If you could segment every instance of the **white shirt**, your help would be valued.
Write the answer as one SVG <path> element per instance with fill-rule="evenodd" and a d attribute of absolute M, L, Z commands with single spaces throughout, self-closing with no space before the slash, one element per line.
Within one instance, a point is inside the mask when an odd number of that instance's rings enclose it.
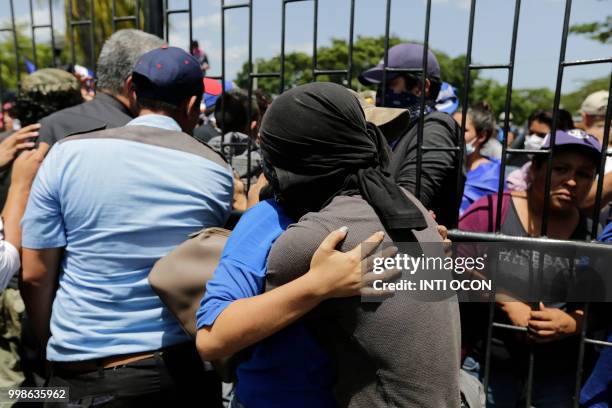
<path fill-rule="evenodd" d="M 17 249 L 9 242 L 4 240 L 3 227 L 3 222 L 0 217 L 0 293 L 4 290 L 13 276 L 20 268 L 20 258 Z"/>

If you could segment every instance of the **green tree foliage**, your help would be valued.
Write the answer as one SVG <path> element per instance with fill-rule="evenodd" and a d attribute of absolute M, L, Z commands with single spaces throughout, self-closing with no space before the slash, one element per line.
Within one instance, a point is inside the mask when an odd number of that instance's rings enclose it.
<path fill-rule="evenodd" d="M 551 109 L 554 95 L 551 90 L 543 88 L 526 90 L 514 89 L 512 96 L 512 112 L 517 123 L 523 123 L 533 110 L 539 108 Z M 506 95 L 506 86 L 499 84 L 496 80 L 480 78 L 478 71 L 472 71 L 470 78 L 470 103 L 485 100 L 491 105 L 496 113 L 503 112 Z M 365 37 L 359 36 L 354 43 L 353 62 L 353 79 L 362 71 L 375 65 L 380 61 L 384 47 L 384 37 Z M 308 54 L 300 52 L 292 52 L 285 55 L 285 86 L 290 87 L 307 83 L 313 80 L 312 69 L 312 58 Z M 432 50 L 440 63 L 443 80 L 452 84 L 457 88 L 458 95 L 461 99 L 464 90 L 465 56 L 452 57 L 440 51 Z M 329 46 L 320 47 L 318 51 L 318 69 L 346 69 L 348 62 L 348 43 L 341 39 L 333 39 Z M 280 60 L 279 55 L 269 59 L 257 59 L 257 72 L 280 72 Z M 258 82 L 258 86 L 271 94 L 278 94 L 280 85 L 278 78 Z M 237 76 L 236 82 L 239 86 L 244 88 L 248 87 L 248 64 L 245 63 Z M 330 81 L 341 83 L 346 77 L 333 75 L 335 76 L 318 76 L 318 81 Z M 396 37 L 391 37 L 389 41 L 390 47 L 406 40 Z M 365 88 L 354 79 L 352 86 L 357 89 Z"/>
<path fill-rule="evenodd" d="M 17 88 L 17 81 L 13 35 L 9 33 L 0 44 L 0 74 L 3 90 L 11 90 L 15 91 Z M 17 37 L 17 41 L 19 49 L 19 69 L 22 76 L 26 74 L 24 63 L 24 57 L 33 62 L 32 51 L 32 45 L 30 37 L 24 33 L 28 30 L 24 24 L 18 24 L 16 27 Z M 40 43 L 36 45 L 36 51 L 38 67 L 48 67 L 52 65 L 52 52 L 50 44 Z M 6 25 L 2 27 L 11 27 Z"/>
<path fill-rule="evenodd" d="M 112 33 L 112 0 L 94 0 L 94 46 L 93 55 L 97 58 L 101 45 Z M 85 25 L 75 27 L 73 31 L 75 42 L 76 62 L 92 68 L 95 62 L 91 60 L 91 53 L 90 30 L 89 26 Z M 65 9 L 66 21 L 69 21 L 69 2 L 72 2 L 72 20 L 86 20 L 90 18 L 89 1 L 79 0 L 70 0 L 65 2 Z M 117 16 L 121 16 L 134 15 L 136 5 L 135 0 L 116 0 L 115 4 Z M 133 21 L 117 22 L 117 29 L 126 28 L 135 28 Z M 70 39 L 70 27 L 66 23 L 66 39 Z M 142 27 L 143 17 L 141 8 L 140 22 Z"/>
<path fill-rule="evenodd" d="M 580 89 L 562 96 L 561 101 L 562 106 L 573 114 L 577 114 L 584 99 L 590 94 L 597 91 L 609 89 L 610 79 L 609 77 L 604 77 L 595 79 L 584 82 Z"/>
<path fill-rule="evenodd" d="M 612 16 L 610 15 L 606 17 L 606 20 L 599 22 L 593 22 L 574 25 L 570 28 L 570 32 L 575 34 L 586 35 L 591 39 L 606 44 L 612 43 Z"/>

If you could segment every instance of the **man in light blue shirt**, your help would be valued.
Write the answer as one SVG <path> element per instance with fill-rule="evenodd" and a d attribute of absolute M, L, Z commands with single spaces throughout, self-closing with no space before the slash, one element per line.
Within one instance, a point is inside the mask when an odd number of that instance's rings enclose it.
<path fill-rule="evenodd" d="M 132 80 L 141 114 L 124 127 L 68 137 L 54 146 L 43 163 L 35 180 L 23 220 L 23 290 L 25 302 L 36 333 L 47 346 L 47 359 L 54 364 L 50 384 L 69 384 L 71 400 L 77 402 L 103 395 L 122 405 L 173 402 L 195 398 L 206 403 L 211 396 L 201 395 L 207 375 L 191 341 L 148 284 L 147 277 L 155 262 L 185 240 L 188 235 L 206 227 L 223 226 L 231 209 L 233 182 L 231 170 L 219 155 L 187 134 L 192 132 L 198 117 L 204 80 L 196 60 L 180 49 L 166 46 L 144 54 L 134 68 Z M 146 370 L 128 370 L 135 365 Z M 54 289 L 59 269 L 59 286 Z M 91 375 L 97 378 L 92 388 Z"/>

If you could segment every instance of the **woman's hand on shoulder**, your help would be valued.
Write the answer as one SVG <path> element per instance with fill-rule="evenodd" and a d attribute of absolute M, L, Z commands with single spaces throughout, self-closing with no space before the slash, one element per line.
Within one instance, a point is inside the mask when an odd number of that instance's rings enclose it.
<path fill-rule="evenodd" d="M 362 294 L 386 296 L 392 295 L 393 291 L 385 290 L 372 290 L 371 285 L 374 280 L 390 281 L 395 279 L 400 275 L 398 270 L 388 270 L 382 273 L 373 273 L 374 259 L 380 257 L 384 258 L 394 256 L 398 249 L 394 247 L 386 248 L 379 253 L 371 255 L 380 245 L 384 238 L 384 232 L 377 232 L 348 252 L 337 251 L 336 247 L 346 238 L 348 227 L 343 227 L 330 233 L 323 241 L 315 252 L 311 261 L 310 269 L 306 275 L 313 286 L 316 293 L 325 299 L 332 298 L 356 296 Z"/>

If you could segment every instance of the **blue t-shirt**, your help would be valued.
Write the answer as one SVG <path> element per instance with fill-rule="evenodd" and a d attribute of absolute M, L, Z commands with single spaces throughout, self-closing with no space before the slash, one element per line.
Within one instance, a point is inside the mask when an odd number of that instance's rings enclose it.
<path fill-rule="evenodd" d="M 238 379 L 236 393 L 239 401 L 245 406 L 251 408 L 286 408 L 334 407 L 335 403 L 331 391 L 333 383 L 332 371 L 327 354 L 300 321 L 252 346 L 248 359 L 240 364 L 237 370 Z M 253 207 L 242 216 L 227 242 L 220 261 L 212 279 L 207 283 L 205 296 L 197 313 L 197 329 L 212 325 L 221 312 L 235 300 L 255 296 L 264 292 L 267 260 L 272 245 L 292 221 L 283 212 L 273 200 L 267 200 Z"/>
<path fill-rule="evenodd" d="M 467 172 L 463 195 L 460 208 L 460 217 L 470 205 L 482 197 L 497 192 L 498 188 L 501 163 L 499 159 L 486 157 L 490 161 L 479 165 L 476 169 Z"/>
<path fill-rule="evenodd" d="M 52 361 L 76 361 L 153 350 L 190 340 L 150 287 L 147 277 L 155 262 L 203 227 L 223 226 L 231 209 L 233 181 L 230 169 L 198 155 L 136 141 L 110 138 L 66 140 L 55 144 L 42 164 L 34 182 L 23 220 L 23 247 L 32 249 L 65 248 L 58 288 L 53 304 L 50 326 L 51 336 L 47 348 L 47 358 Z M 181 130 L 172 118 L 156 115 L 148 115 L 135 119 L 131 124 L 177 130 Z"/>

